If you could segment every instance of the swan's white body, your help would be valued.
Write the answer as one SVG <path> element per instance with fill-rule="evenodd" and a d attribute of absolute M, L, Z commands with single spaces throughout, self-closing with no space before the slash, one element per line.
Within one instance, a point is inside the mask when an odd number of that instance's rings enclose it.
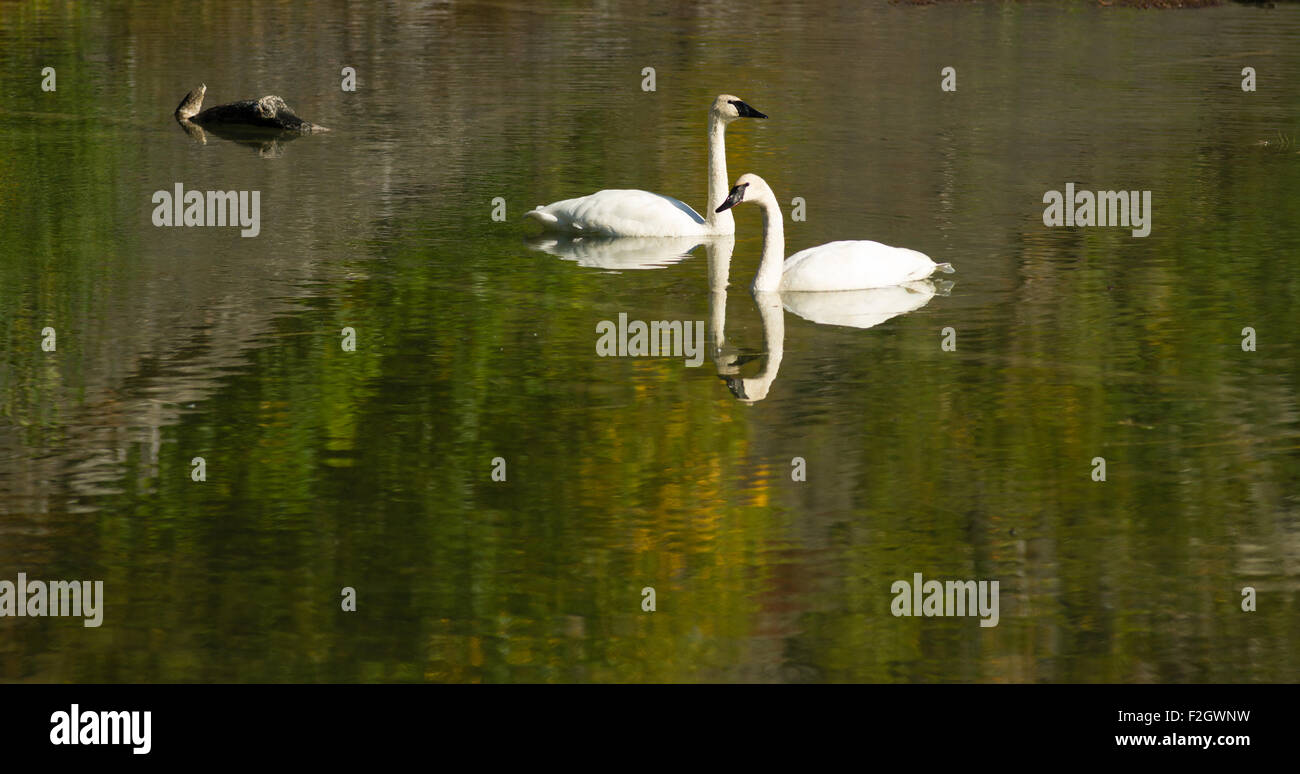
<path fill-rule="evenodd" d="M 804 250 L 784 259 L 783 219 L 776 197 L 760 176 L 747 174 L 740 177 L 721 208 L 729 208 L 742 202 L 753 202 L 762 209 L 764 241 L 763 253 L 753 287 L 755 292 L 814 291 L 838 291 L 890 287 L 928 278 L 935 271 L 953 272 L 950 264 L 937 264 L 927 256 L 914 250 L 889 246 L 873 241 L 837 241 Z"/>
<path fill-rule="evenodd" d="M 859 240 L 855 241 L 837 241 L 806 249 L 795 254 L 784 260 L 779 290 L 784 291 L 816 291 L 887 288 L 927 278 L 937 269 L 937 264 L 926 255 L 915 250 L 888 246 L 874 241 Z"/>
<path fill-rule="evenodd" d="M 601 237 L 695 237 L 734 232 L 734 219 L 718 219 L 727 223 L 726 232 L 719 231 L 693 209 L 679 200 L 646 191 L 633 189 L 606 189 L 590 195 L 556 202 L 525 213 L 550 230 Z"/>
<path fill-rule="evenodd" d="M 606 189 L 587 196 L 568 199 L 538 207 L 524 214 L 550 230 L 582 235 L 614 237 L 713 236 L 734 234 L 734 220 L 731 213 L 714 211 L 726 196 L 728 182 L 725 151 L 725 132 L 727 124 L 741 117 L 766 117 L 732 95 L 720 95 L 710 109 L 708 127 L 708 183 L 706 216 L 702 216 L 689 206 L 677 199 L 637 189 Z"/>

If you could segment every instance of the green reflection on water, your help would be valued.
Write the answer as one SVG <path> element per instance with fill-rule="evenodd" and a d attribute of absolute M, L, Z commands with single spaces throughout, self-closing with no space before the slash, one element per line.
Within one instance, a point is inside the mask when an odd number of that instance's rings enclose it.
<path fill-rule="evenodd" d="M 486 4 L 430 10 L 303 9 L 279 3 L 88 6 L 40 2 L 6 6 L 0 27 L 0 576 L 104 579 L 108 606 L 100 630 L 70 619 L 0 620 L 0 679 L 72 681 L 771 681 L 1293 681 L 1298 680 L 1297 317 L 1300 194 L 1298 9 L 1094 13 L 1048 3 L 844 10 L 836 21 L 795 2 L 655 15 Z M 911 246 L 958 267 L 952 294 L 867 331 L 822 326 L 785 314 L 784 359 L 765 401 L 738 403 L 710 364 L 594 357 L 595 322 L 616 318 L 710 320 L 705 250 L 663 270 L 605 273 L 531 249 L 516 215 L 537 204 L 609 187 L 646 187 L 703 206 L 703 110 L 718 91 L 735 92 L 772 117 L 728 131 L 730 176 L 759 171 L 783 198 L 805 197 L 810 219 L 786 225 L 789 251 L 843 237 Z M 216 138 L 197 145 L 169 119 L 177 100 L 200 81 L 215 102 L 280 92 L 303 117 L 336 128 L 266 154 Z M 1154 232 L 1142 241 L 1119 229 L 1043 229 L 1041 195 L 1064 186 L 1153 189 Z M 262 190 L 262 236 L 242 241 L 232 229 L 153 229 L 149 194 L 179 182 L 189 188 Z M 889 584 L 912 577 L 1001 579 L 1001 624 L 986 631 L 973 619 L 892 618 Z M 757 212 L 741 211 L 726 308 L 728 344 L 763 363 L 764 331 L 748 287 L 759 256 Z M 1260 69 L 1260 92 L 1239 91 L 1242 62 Z M 940 67 L 958 67 L 958 93 L 938 90 Z M 359 92 L 337 89 L 343 65 L 358 68 Z M 1259 589 L 1259 611 L 1240 613 L 1240 588 Z M 339 612 L 341 587 L 357 588 L 358 612 Z M 38 91 L 44 65 L 57 67 L 58 92 Z M 658 67 L 658 92 L 639 91 L 645 65 Z M 493 197 L 507 199 L 511 221 L 489 220 Z M 808 482 L 789 481 L 793 456 L 808 460 Z M 39 351 L 45 326 L 57 327 L 58 353 Z M 1107 458 L 1108 482 L 1090 481 L 1092 457 Z M 1242 353 L 1240 330 L 1258 330 L 1259 352 Z M 938 349 L 943 326 L 958 330 L 957 352 Z M 189 480 L 192 457 L 206 458 L 208 481 Z M 489 480 L 494 456 L 507 458 L 508 481 Z M 657 589 L 658 611 L 641 612 L 642 587 Z M 357 352 L 340 351 L 342 327 L 357 330 Z"/>

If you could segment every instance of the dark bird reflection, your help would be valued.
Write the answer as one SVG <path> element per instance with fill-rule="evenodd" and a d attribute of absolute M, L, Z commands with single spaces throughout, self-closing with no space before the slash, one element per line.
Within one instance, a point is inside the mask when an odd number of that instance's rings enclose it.
<path fill-rule="evenodd" d="M 207 144 L 209 135 L 251 148 L 261 157 L 272 158 L 282 156 L 286 144 L 302 136 L 302 133 L 271 128 L 230 124 L 212 124 L 204 127 L 186 119 L 176 118 L 177 122 L 189 137 L 200 144 Z"/>

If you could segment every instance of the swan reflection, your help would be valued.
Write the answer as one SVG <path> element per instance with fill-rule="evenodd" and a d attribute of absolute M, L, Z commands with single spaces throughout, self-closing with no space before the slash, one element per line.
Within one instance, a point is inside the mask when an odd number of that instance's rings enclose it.
<path fill-rule="evenodd" d="M 574 262 L 583 267 L 617 271 L 659 269 L 678 263 L 690 257 L 691 251 L 707 240 L 700 237 L 574 237 L 551 235 L 528 238 L 527 243 L 531 248 Z"/>
<path fill-rule="evenodd" d="M 926 305 L 936 295 L 944 295 L 953 284 L 944 281 L 920 280 L 896 286 L 845 291 L 821 292 L 785 292 L 780 294 L 783 305 L 786 310 L 813 323 L 862 329 L 871 328 L 897 316 L 917 310 Z"/>

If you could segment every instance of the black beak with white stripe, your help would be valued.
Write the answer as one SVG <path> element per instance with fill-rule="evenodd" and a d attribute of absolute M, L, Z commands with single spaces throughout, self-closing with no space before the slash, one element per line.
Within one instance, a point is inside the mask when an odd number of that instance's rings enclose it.
<path fill-rule="evenodd" d="M 751 106 L 741 100 L 732 100 L 731 103 L 737 110 L 740 117 L 766 119 L 768 116 L 756 110 Z"/>
<path fill-rule="evenodd" d="M 732 188 L 727 198 L 715 211 L 718 213 L 731 208 L 743 201 L 745 190 L 749 184 L 745 184 L 737 185 Z"/>

